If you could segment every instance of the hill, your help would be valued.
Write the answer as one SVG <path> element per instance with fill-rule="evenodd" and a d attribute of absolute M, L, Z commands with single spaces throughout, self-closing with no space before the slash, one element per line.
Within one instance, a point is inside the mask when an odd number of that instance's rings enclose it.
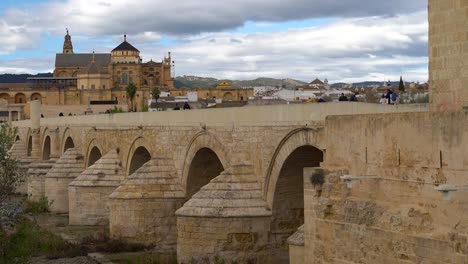
<path fill-rule="evenodd" d="M 259 78 L 258 78 L 254 80 L 225 80 L 232 83 L 234 87 L 239 88 L 243 87 L 264 86 L 273 86 L 282 87 L 290 89 L 294 88 L 298 85 L 303 85 L 307 83 L 301 81 L 290 79 Z M 219 82 L 224 81 L 215 78 L 211 78 L 191 76 L 180 76 L 175 78 L 174 84 L 176 88 L 192 88 L 196 87 L 205 88 L 214 88 Z"/>
<path fill-rule="evenodd" d="M 40 73 L 35 75 L 27 74 L 0 74 L 0 83 L 23 83 L 27 82 L 27 78 L 32 77 L 53 77 L 53 74 L 51 73 Z"/>

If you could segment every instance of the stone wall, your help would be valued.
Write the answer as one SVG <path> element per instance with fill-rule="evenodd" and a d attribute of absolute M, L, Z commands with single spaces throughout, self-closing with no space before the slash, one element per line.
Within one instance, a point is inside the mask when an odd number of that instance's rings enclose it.
<path fill-rule="evenodd" d="M 331 263 L 335 262 L 358 263 L 465 263 L 468 258 L 468 179 L 466 175 L 468 170 L 468 136 L 465 132 L 468 128 L 468 113 L 459 112 L 455 113 L 411 113 L 384 115 L 340 116 L 327 118 L 325 130 L 327 139 L 341 139 L 338 144 L 328 140 L 325 162 L 321 164 L 325 171 L 307 170 L 305 174 L 305 247 L 304 262 L 309 263 Z M 446 194 L 435 190 L 448 185 L 455 191 Z M 321 173 L 326 183 L 314 185 Z"/>
<path fill-rule="evenodd" d="M 430 70 L 431 108 L 433 110 L 460 110 L 468 105 L 468 89 L 467 85 L 468 81 L 468 2 L 465 0 L 429 0 L 429 41 L 430 45 L 429 54 Z"/>

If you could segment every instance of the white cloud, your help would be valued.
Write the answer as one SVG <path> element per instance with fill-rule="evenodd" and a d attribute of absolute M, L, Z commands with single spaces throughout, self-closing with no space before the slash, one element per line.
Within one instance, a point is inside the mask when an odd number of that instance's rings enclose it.
<path fill-rule="evenodd" d="M 427 32 L 426 12 L 418 12 L 413 14 L 382 18 L 377 17 L 354 19 L 344 19 L 317 27 L 290 30 L 282 32 L 246 34 L 238 33 L 234 34 L 220 33 L 206 34 L 198 38 L 192 38 L 184 44 L 165 48 L 173 51 L 177 74 L 209 76 L 221 78 L 250 79 L 258 77 L 297 78 L 308 82 L 316 77 L 325 78 L 334 81 L 367 80 L 383 80 L 382 76 L 392 77 L 403 75 L 409 80 L 427 81 L 427 44 L 422 38 Z M 154 54 L 153 49 L 142 49 L 144 57 L 160 57 L 160 54 Z M 424 73 L 414 69 L 426 69 Z"/>
<path fill-rule="evenodd" d="M 248 79 L 265 76 L 285 78 L 290 77 L 307 81 L 318 77 L 338 81 L 372 78 L 377 79 L 383 76 L 396 76 L 408 74 L 407 79 L 426 80 L 427 74 L 427 18 L 426 7 L 426 0 L 401 0 L 387 1 L 363 0 L 290 0 L 287 4 L 282 0 L 240 0 L 220 1 L 208 0 L 190 1 L 174 0 L 170 2 L 159 0 L 126 1 L 122 0 L 68 0 L 61 2 L 49 2 L 33 5 L 24 10 L 12 9 L 5 10 L 0 20 L 0 36 L 4 44 L 0 47 L 0 55 L 39 46 L 41 34 L 63 35 L 65 26 L 70 28 L 75 46 L 87 46 L 85 38 L 111 38 L 118 44 L 126 32 L 129 36 L 129 41 L 141 50 L 143 58 L 160 58 L 169 50 L 173 51 L 177 74 L 191 74 L 224 78 Z M 296 20 L 320 17 L 335 17 L 336 21 L 315 27 L 276 32 L 244 34 L 240 33 L 231 34 L 222 31 L 241 26 L 247 21 L 266 26 L 274 22 Z M 168 47 L 153 44 L 169 34 L 178 40 L 178 44 Z M 0 67 L 24 70 L 22 65 L 9 65 L 10 61 L 2 61 Z M 41 65 L 38 59 L 33 69 L 48 69 L 53 66 L 53 61 L 47 66 Z M 111 47 L 92 47 L 100 53 Z"/>

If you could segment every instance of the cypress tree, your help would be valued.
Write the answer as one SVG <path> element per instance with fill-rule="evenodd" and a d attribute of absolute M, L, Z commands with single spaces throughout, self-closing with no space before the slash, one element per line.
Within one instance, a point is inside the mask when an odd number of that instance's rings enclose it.
<path fill-rule="evenodd" d="M 405 92 L 405 85 L 403 81 L 402 76 L 400 78 L 399 89 L 398 87 L 399 91 L 404 92 Z"/>

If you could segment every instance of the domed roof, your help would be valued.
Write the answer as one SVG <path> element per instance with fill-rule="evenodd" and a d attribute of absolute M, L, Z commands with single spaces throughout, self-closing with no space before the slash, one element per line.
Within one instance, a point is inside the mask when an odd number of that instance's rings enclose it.
<path fill-rule="evenodd" d="M 132 51 L 141 52 L 132 45 L 126 41 L 126 35 L 124 35 L 124 42 L 123 42 L 118 46 L 116 48 L 112 50 L 112 52 L 117 51 Z"/>
<path fill-rule="evenodd" d="M 107 74 L 107 72 L 100 66 L 96 63 L 96 57 L 93 51 L 92 61 L 84 68 L 79 72 L 82 74 Z"/>

